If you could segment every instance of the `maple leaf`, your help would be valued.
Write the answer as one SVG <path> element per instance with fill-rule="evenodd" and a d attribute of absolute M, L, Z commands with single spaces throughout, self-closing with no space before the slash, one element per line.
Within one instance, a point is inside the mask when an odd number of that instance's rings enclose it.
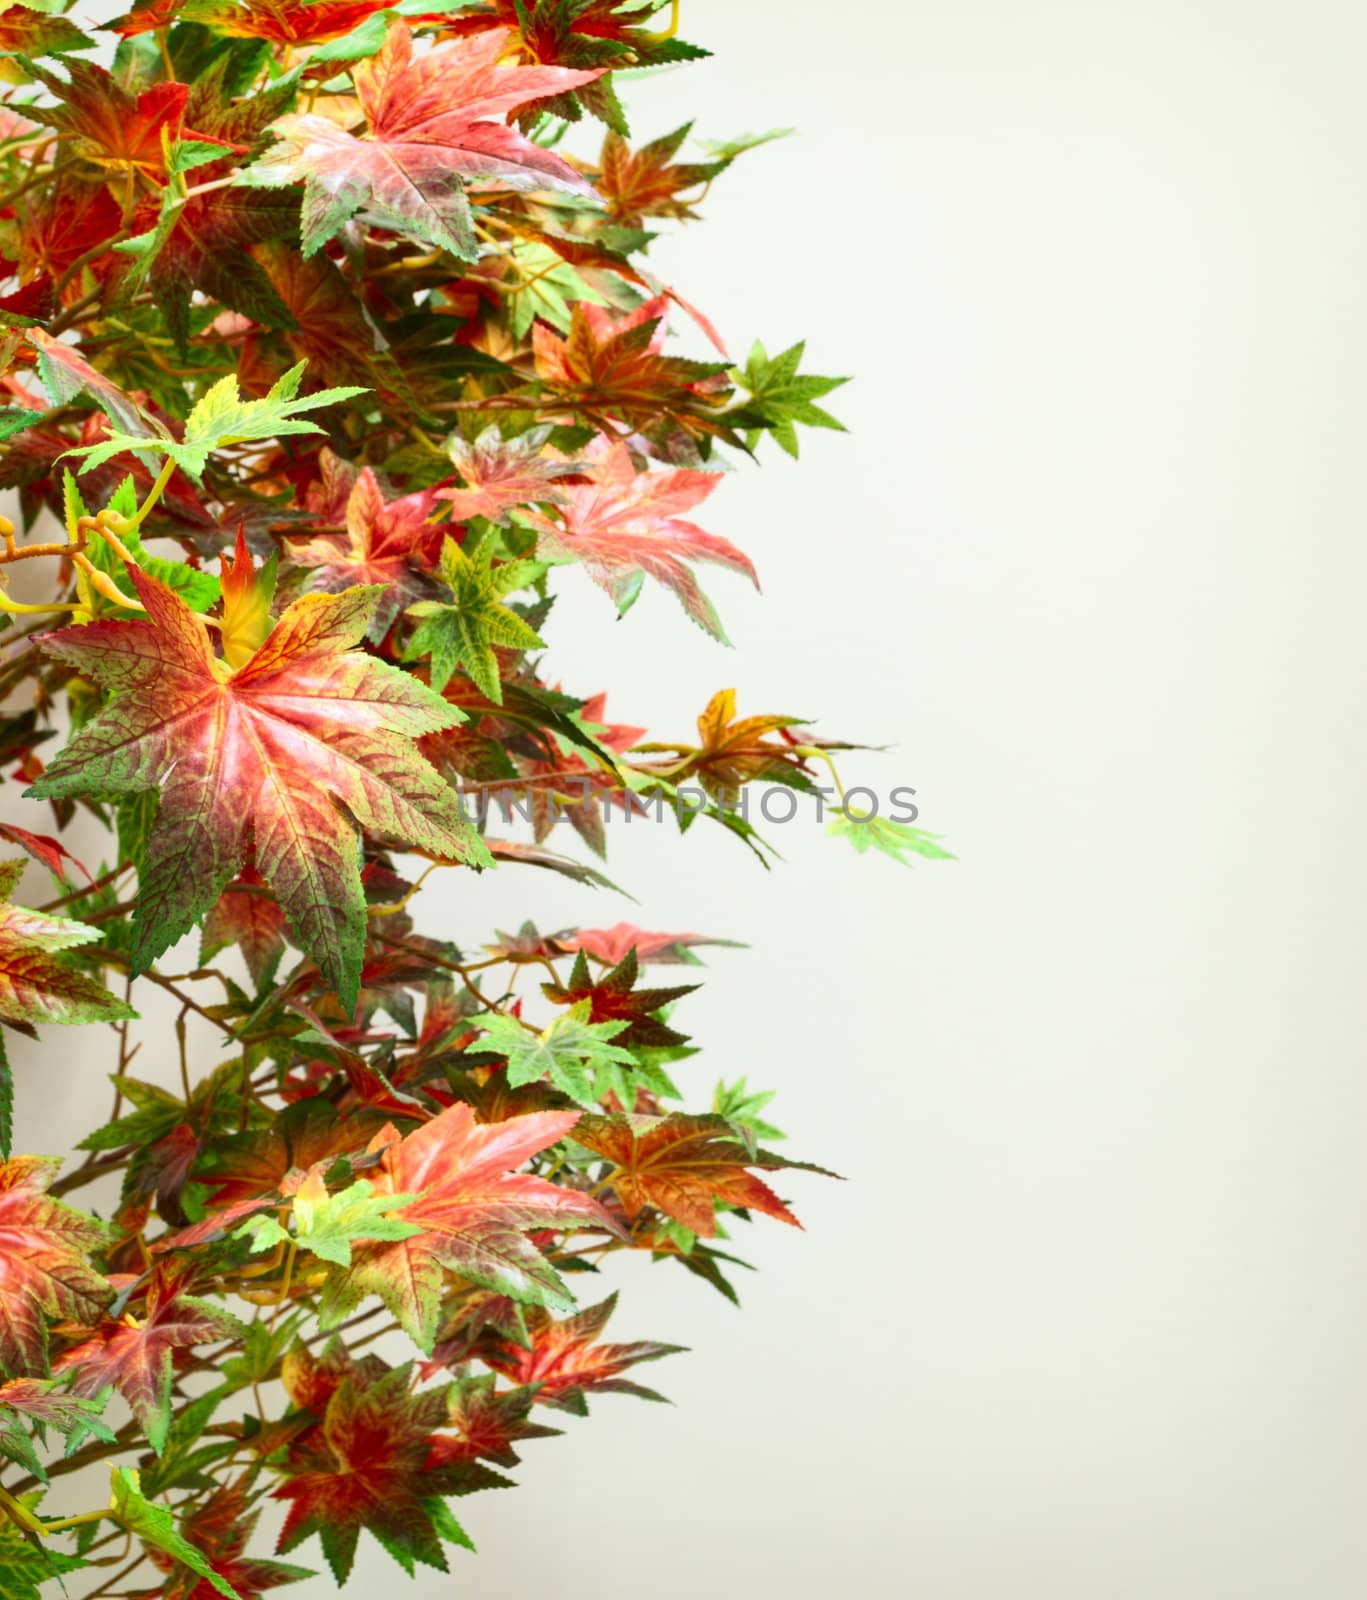
<path fill-rule="evenodd" d="M 583 469 L 590 482 L 565 487 L 556 519 L 538 512 L 524 512 L 524 520 L 539 531 L 538 551 L 553 559 L 579 562 L 625 613 L 638 597 L 645 576 L 652 577 L 675 593 L 689 617 L 711 635 L 725 643 L 725 635 L 716 612 L 686 563 L 707 561 L 746 575 L 758 588 L 758 579 L 751 561 L 732 544 L 679 517 L 711 495 L 722 475 L 695 471 L 638 472 L 627 446 L 617 442 L 593 453 Z"/>
<path fill-rule="evenodd" d="M 105 1227 L 45 1193 L 61 1164 L 58 1159 L 15 1157 L 0 1163 L 0 1371 L 15 1376 L 42 1374 L 46 1368 L 46 1316 L 85 1324 L 96 1317 L 113 1295 L 112 1287 L 89 1266 L 88 1254 L 107 1239 Z"/>
<path fill-rule="evenodd" d="M 730 164 L 724 158 L 708 162 L 676 163 L 674 159 L 693 126 L 687 123 L 633 151 L 617 131 L 607 134 L 600 158 L 600 172 L 595 185 L 614 221 L 625 227 L 638 228 L 647 217 L 666 217 L 678 220 L 697 220 L 691 203 L 680 198 L 686 191 L 703 188 Z"/>
<path fill-rule="evenodd" d="M 513 1444 L 529 1438 L 558 1436 L 563 1431 L 530 1421 L 530 1411 L 537 1394 L 529 1388 L 498 1391 L 496 1375 L 491 1372 L 466 1378 L 454 1384 L 448 1392 L 449 1422 L 456 1434 L 439 1434 L 432 1442 L 428 1460 L 429 1468 L 485 1458 L 505 1467 L 516 1466 L 520 1460 Z"/>
<path fill-rule="evenodd" d="M 73 1394 L 91 1398 L 112 1385 L 127 1401 L 155 1452 L 162 1453 L 171 1419 L 173 1352 L 242 1335 L 244 1326 L 236 1317 L 209 1302 L 186 1293 L 184 1273 L 161 1264 L 145 1289 L 144 1315 L 136 1317 L 129 1313 L 97 1325 L 89 1338 L 63 1352 L 52 1367 L 55 1374 L 71 1373 Z"/>
<path fill-rule="evenodd" d="M 521 1385 L 535 1387 L 537 1401 L 586 1416 L 585 1392 L 617 1392 L 657 1401 L 665 1399 L 655 1391 L 620 1377 L 628 1367 L 683 1351 L 687 1347 L 648 1341 L 619 1344 L 597 1342 L 616 1306 L 616 1292 L 597 1304 L 559 1320 L 537 1307 L 527 1313 L 530 1348 L 503 1340 L 495 1351 L 480 1353 L 486 1365 Z"/>
<path fill-rule="evenodd" d="M 66 963 L 60 953 L 99 939 L 99 932 L 76 921 L 33 911 L 9 902 L 26 864 L 17 859 L 0 862 L 0 1021 L 27 1030 L 40 1023 L 72 1024 L 133 1018 L 136 1014 L 126 1003 L 113 997 L 98 981 Z M 11 1135 L 12 1075 L 0 1035 L 0 1154 L 8 1154 Z"/>
<path fill-rule="evenodd" d="M 148 286 L 158 301 L 174 338 L 184 352 L 189 335 L 192 297 L 196 291 L 269 327 L 293 330 L 295 317 L 250 248 L 298 234 L 297 198 L 287 193 L 252 190 L 236 185 L 217 187 L 262 139 L 268 125 L 292 103 L 297 87 L 291 77 L 240 102 L 232 102 L 225 79 L 226 56 L 194 84 L 185 114 L 199 141 L 224 142 L 220 159 L 209 159 L 196 169 L 195 186 L 208 191 L 182 197 L 174 192 L 152 197 L 138 210 L 134 227 L 149 234 Z"/>
<path fill-rule="evenodd" d="M 199 1549 L 178 1533 L 172 1513 L 149 1500 L 142 1492 L 139 1472 L 133 1468 L 115 1467 L 111 1472 L 112 1486 L 109 1515 L 150 1550 L 160 1551 L 188 1568 L 226 1600 L 244 1600 L 234 1589 L 209 1563 Z"/>
<path fill-rule="evenodd" d="M 185 105 L 190 92 L 186 84 L 162 82 L 135 95 L 98 64 L 73 59 L 65 62 L 66 81 L 33 64 L 30 72 L 57 98 L 57 106 L 25 105 L 26 113 L 66 135 L 73 155 L 95 167 L 103 177 L 120 186 L 142 178 L 160 181 L 166 177 L 166 145 L 180 136 Z"/>
<path fill-rule="evenodd" d="M 442 1538 L 469 1546 L 469 1541 L 440 1498 L 506 1484 L 507 1480 L 474 1462 L 428 1466 L 431 1438 L 447 1420 L 447 1404 L 440 1390 L 412 1393 L 410 1369 L 402 1367 L 366 1382 L 359 1376 L 345 1378 L 327 1400 L 321 1424 L 305 1433 L 290 1452 L 286 1481 L 273 1495 L 292 1502 L 277 1547 L 287 1553 L 316 1532 L 337 1582 L 344 1583 L 352 1569 L 360 1531 L 367 1528 L 411 1575 L 416 1561 L 447 1571 Z"/>
<path fill-rule="evenodd" d="M 546 445 L 553 428 L 548 424 L 504 440 L 497 424 L 489 424 L 471 444 L 456 433 L 446 441 L 446 452 L 466 485 L 461 488 L 438 487 L 436 495 L 451 504 L 453 518 L 463 521 L 479 515 L 506 524 L 510 508 L 538 503 L 562 504 L 564 496 L 558 480 L 581 471 L 578 463 L 547 453 Z"/>
<path fill-rule="evenodd" d="M 119 430 L 137 440 L 130 448 L 146 450 L 167 433 L 164 426 L 106 375 L 98 370 L 73 346 L 41 329 L 26 329 L 25 337 L 35 350 L 38 373 L 55 405 L 64 405 L 81 393 L 89 394 Z"/>
<path fill-rule="evenodd" d="M 495 645 L 523 651 L 540 647 L 545 643 L 524 619 L 501 603 L 506 596 L 535 582 L 546 571 L 544 563 L 528 560 L 507 561 L 493 567 L 494 542 L 488 538 L 470 542 L 466 549 L 447 536 L 440 560 L 440 576 L 453 595 L 454 604 L 424 601 L 410 607 L 407 614 L 419 623 L 405 651 L 405 661 L 430 656 L 431 687 L 440 692 L 460 665 L 476 685 L 495 705 L 504 703 Z"/>
<path fill-rule="evenodd" d="M 245 1551 L 260 1514 L 247 1511 L 246 1477 L 219 1489 L 185 1518 L 181 1528 L 186 1541 L 199 1551 L 216 1576 L 237 1593 L 241 1600 L 252 1600 L 271 1589 L 316 1576 L 312 1570 L 287 1563 L 247 1556 Z M 160 1551 L 153 1551 L 152 1560 L 169 1575 L 163 1600 L 210 1600 L 218 1590 L 213 1583 Z"/>
<path fill-rule="evenodd" d="M 610 1183 L 629 1219 L 634 1219 L 646 1205 L 654 1207 L 704 1238 L 716 1235 L 715 1202 L 761 1212 L 797 1227 L 799 1222 L 762 1179 L 746 1169 L 752 1166 L 775 1167 L 797 1165 L 747 1147 L 722 1117 L 676 1114 L 664 1117 L 624 1115 L 583 1118 L 573 1134 L 574 1140 L 614 1164 Z"/>
<path fill-rule="evenodd" d="M 51 1381 L 21 1376 L 0 1383 L 0 1454 L 17 1463 L 41 1482 L 47 1482 L 46 1470 L 35 1452 L 33 1439 L 19 1419 L 31 1427 L 41 1443 L 46 1441 L 46 1427 L 54 1427 L 64 1436 L 68 1455 L 90 1434 L 106 1443 L 113 1440 L 114 1434 L 100 1419 L 101 1404 L 58 1389 Z"/>
<path fill-rule="evenodd" d="M 755 342 L 744 368 L 735 369 L 734 377 L 750 394 L 730 415 L 733 423 L 749 430 L 749 444 L 752 449 L 761 431 L 768 430 L 783 450 L 795 459 L 799 454 L 797 424 L 844 432 L 844 425 L 815 402 L 850 380 L 799 373 L 806 343 L 800 342 L 771 359 L 762 343 Z"/>
<path fill-rule="evenodd" d="M 699 985 L 681 985 L 665 988 L 637 989 L 638 959 L 635 947 L 629 949 L 619 964 L 597 978 L 590 974 L 583 950 L 578 953 L 567 984 L 542 984 L 543 993 L 554 1002 L 569 1006 L 588 1001 L 592 1022 L 621 1021 L 627 1024 L 617 1040 L 623 1046 L 671 1048 L 685 1043 L 687 1038 L 656 1018 L 655 1013 L 695 990 Z"/>
<path fill-rule="evenodd" d="M 238 0 L 237 4 L 219 0 L 192 0 L 178 8 L 178 17 L 212 29 L 214 33 L 231 38 L 262 39 L 287 47 L 322 43 L 343 37 L 390 4 L 392 0 Z"/>
<path fill-rule="evenodd" d="M 659 295 L 624 315 L 584 301 L 574 306 L 568 334 L 564 337 L 540 321 L 532 326 L 536 371 L 549 393 L 603 433 L 615 433 L 613 423 L 625 423 L 672 460 L 699 441 L 717 437 L 739 445 L 740 439 L 722 411 L 732 391 L 726 362 L 702 362 L 664 354 L 669 296 Z"/>
<path fill-rule="evenodd" d="M 579 929 L 569 936 L 556 941 L 565 950 L 581 950 L 610 966 L 617 966 L 634 950 L 638 963 L 698 965 L 698 958 L 692 955 L 692 949 L 702 946 L 744 947 L 738 942 L 689 932 L 681 933 L 647 932 L 632 924 L 622 922 L 603 929 Z"/>
<path fill-rule="evenodd" d="M 415 59 L 409 29 L 400 20 L 392 25 L 380 53 L 352 69 L 356 95 L 369 127 L 361 138 L 319 114 L 287 115 L 274 125 L 280 141 L 241 175 L 240 182 L 272 188 L 304 180 L 303 251 L 311 256 L 359 210 L 381 227 L 409 234 L 472 261 L 477 253 L 466 189 L 468 181 L 485 178 L 507 189 L 559 188 L 591 194 L 589 184 L 567 162 L 494 119 L 530 100 L 591 81 L 598 74 L 555 67 L 499 66 L 507 36 L 501 31 L 436 49 Z"/>
<path fill-rule="evenodd" d="M 695 776 L 707 792 L 726 803 L 735 803 L 744 784 L 759 780 L 791 783 L 800 778 L 800 762 L 791 740 L 773 740 L 768 736 L 805 725 L 805 719 L 779 714 L 737 718 L 735 689 L 722 689 L 710 699 L 697 721 L 700 746 L 654 742 L 636 746 L 637 753 L 672 752 L 683 758 L 669 767 L 673 781 Z"/>
<path fill-rule="evenodd" d="M 939 843 L 939 836 L 922 829 L 911 827 L 888 818 L 858 815 L 844 811 L 827 822 L 827 834 L 845 838 L 858 853 L 863 854 L 872 848 L 901 864 L 908 864 L 908 853 L 934 860 L 954 860 L 954 856 Z"/>
<path fill-rule="evenodd" d="M 259 990 L 273 974 L 285 949 L 286 918 L 253 866 L 246 865 L 238 877 L 226 886 L 204 918 L 199 964 L 206 965 L 222 950 L 235 945 L 240 949 L 253 982 Z"/>
<path fill-rule="evenodd" d="M 761 1118 L 759 1114 L 775 1097 L 775 1091 L 749 1091 L 745 1077 L 741 1077 L 732 1084 L 718 1083 L 714 1092 L 712 1112 L 739 1128 L 751 1139 L 781 1140 L 787 1137 L 780 1129 Z"/>
<path fill-rule="evenodd" d="M 458 1103 L 400 1141 L 387 1129 L 369 1147 L 381 1153 L 380 1165 L 368 1174 L 377 1194 L 417 1194 L 421 1197 L 405 1207 L 403 1219 L 424 1231 L 402 1241 L 361 1245 L 348 1272 L 331 1283 L 324 1299 L 324 1323 L 334 1325 L 368 1294 L 376 1293 L 422 1349 L 430 1351 L 437 1331 L 443 1268 L 517 1299 L 569 1309 L 573 1304 L 553 1267 L 526 1236 L 528 1230 L 614 1226 L 600 1206 L 588 1196 L 514 1169 L 565 1136 L 577 1121 L 578 1113 L 544 1112 L 518 1116 L 497 1124 L 476 1124 L 470 1107 Z"/>
<path fill-rule="evenodd" d="M 26 280 L 37 276 L 54 282 L 70 265 L 101 241 L 111 239 L 120 229 L 120 208 L 103 182 L 81 181 L 69 173 L 63 173 L 51 193 L 36 195 L 31 209 L 26 208 L 17 251 L 21 276 Z"/>
<path fill-rule="evenodd" d="M 87 1561 L 46 1547 L 7 1518 L 0 1522 L 0 1600 L 48 1600 L 51 1590 L 40 1592 L 39 1585 L 90 1565 Z M 36 1501 L 27 1496 L 16 1498 L 19 1505 L 31 1514 Z"/>
<path fill-rule="evenodd" d="M 412 1203 L 416 1195 L 376 1194 L 368 1181 L 360 1180 L 334 1195 L 329 1193 L 321 1174 L 314 1170 L 291 1196 L 295 1231 L 293 1235 L 270 1214 L 254 1217 L 237 1229 L 237 1236 L 250 1238 L 253 1252 L 292 1242 L 324 1260 L 343 1266 L 351 1266 L 353 1243 L 370 1240 L 390 1241 L 406 1239 L 421 1233 L 423 1228 L 390 1214 Z"/>
<path fill-rule="evenodd" d="M 414 737 L 458 722 L 458 714 L 414 678 L 352 649 L 369 625 L 379 594 L 375 589 L 302 597 L 289 607 L 256 653 L 233 672 L 215 656 L 205 624 L 167 587 L 134 570 L 132 577 L 148 616 L 145 622 L 101 622 L 44 636 L 47 650 L 113 691 L 112 703 L 77 733 L 29 792 L 45 796 L 161 790 L 157 818 L 148 839 L 133 924 L 132 969 L 140 972 L 200 919 L 254 851 L 254 865 L 280 903 L 300 944 L 314 957 L 345 1008 L 355 1004 L 367 922 L 357 854 L 360 829 L 475 865 L 489 859 L 452 792 L 415 750 Z"/>
<path fill-rule="evenodd" d="M 253 1129 L 212 1141 L 196 1169 L 196 1176 L 212 1188 L 211 1211 L 273 1200 L 292 1175 L 301 1175 L 315 1167 L 324 1171 L 338 1157 L 359 1153 L 384 1121 L 367 1111 L 340 1113 L 328 1099 L 311 1097 L 278 1112 L 268 1127 Z"/>
<path fill-rule="evenodd" d="M 38 5 L 30 6 L 20 3 L 6 5 L 0 15 L 0 56 L 20 55 L 32 58 L 63 54 L 95 48 L 95 43 L 67 18 L 59 15 L 44 15 Z"/>
<path fill-rule="evenodd" d="M 595 1075 L 598 1068 L 614 1062 L 634 1067 L 636 1059 L 630 1051 L 609 1042 L 631 1025 L 625 1020 L 590 1022 L 590 1001 L 577 1003 L 537 1033 L 514 1018 L 502 1015 L 491 1015 L 473 1020 L 489 1047 L 505 1057 L 507 1082 L 513 1088 L 546 1079 L 580 1105 L 595 1106 L 601 1094 Z"/>
<path fill-rule="evenodd" d="M 230 444 L 304 434 L 321 434 L 325 431 L 315 423 L 301 420 L 298 413 L 341 402 L 367 392 L 356 386 L 327 389 L 298 398 L 306 363 L 300 362 L 279 378 L 263 399 L 243 399 L 236 374 L 229 373 L 213 385 L 191 409 L 181 441 L 161 436 L 148 438 L 112 430 L 107 438 L 93 444 L 73 448 L 68 454 L 86 457 L 79 471 L 84 473 L 125 450 L 163 453 L 197 480 L 203 474 L 210 452 Z"/>
<path fill-rule="evenodd" d="M 578 67 L 643 67 L 700 58 L 710 53 L 675 36 L 672 30 L 658 33 L 647 26 L 659 5 L 624 5 L 621 0 L 484 0 L 483 5 L 446 20 L 448 30 L 458 34 L 504 27 L 516 30 L 515 42 L 520 54 L 529 60 Z M 606 74 L 593 83 L 537 101 L 519 114 L 519 121 L 545 114 L 577 122 L 586 110 L 625 134 L 627 124 L 611 80 Z"/>
<path fill-rule="evenodd" d="M 344 497 L 338 491 L 346 475 L 341 464 L 327 451 L 321 460 L 333 486 L 323 515 L 340 511 L 349 541 L 346 548 L 324 536 L 290 548 L 292 562 L 314 569 L 311 589 L 336 593 L 352 585 L 379 584 L 384 589 L 368 634 L 375 643 L 382 639 L 403 607 L 433 592 L 424 570 L 434 564 L 444 534 L 441 527 L 428 521 L 437 503 L 431 489 L 386 502 L 374 473 L 368 466 L 355 475 Z"/>

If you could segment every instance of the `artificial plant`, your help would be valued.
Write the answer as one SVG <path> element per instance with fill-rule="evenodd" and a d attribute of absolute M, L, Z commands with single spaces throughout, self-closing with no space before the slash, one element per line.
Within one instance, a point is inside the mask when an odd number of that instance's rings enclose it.
<path fill-rule="evenodd" d="M 739 715 L 730 689 L 706 698 L 695 738 L 666 743 L 612 721 L 602 696 L 563 686 L 550 662 L 556 584 L 594 581 L 624 613 L 647 582 L 670 589 L 699 627 L 725 638 L 696 566 L 756 576 L 742 550 L 693 521 L 730 466 L 773 444 L 796 456 L 798 426 L 838 427 L 819 402 L 840 381 L 803 373 L 800 347 L 734 364 L 706 319 L 652 270 L 649 247 L 754 140 L 685 151 L 690 129 L 633 144 L 615 78 L 702 55 L 655 0 L 152 0 L 88 35 L 51 0 L 4 5 L 0 147 L 0 485 L 17 493 L 21 528 L 0 520 L 0 758 L 26 804 L 9 808 L 0 881 L 0 1021 L 27 1034 L 56 1022 L 110 1028 L 114 1104 L 66 1161 L 11 1152 L 11 1068 L 0 1063 L 0 1592 L 254 1596 L 307 1574 L 291 1557 L 316 1548 L 342 1582 L 366 1530 L 410 1572 L 469 1540 L 449 1500 L 505 1481 L 521 1450 L 599 1391 L 652 1395 L 633 1370 L 674 1347 L 606 1341 L 608 1257 L 644 1251 L 733 1297 L 731 1234 L 755 1213 L 794 1221 L 766 1175 L 789 1165 L 744 1074 L 706 1094 L 672 1011 L 694 986 L 645 976 L 713 941 L 617 926 L 496 935 L 471 952 L 423 910 L 426 881 L 534 866 L 604 885 L 601 869 L 547 841 L 561 822 L 601 854 L 607 807 L 726 830 L 763 856 L 743 795 L 754 784 L 836 793 L 831 824 L 859 847 L 941 854 L 931 835 L 842 805 L 831 743 L 788 716 Z M 106 854 L 87 869 L 63 831 L 80 816 L 108 828 Z M 99 1466 L 77 1510 L 49 1511 L 51 1480 Z M 43 905 L 14 903 L 27 852 L 54 876 Z M 269 1497 L 287 1510 L 274 1556 L 252 1541 Z M 147 991 L 172 1005 L 167 1025 L 141 1035 L 132 1024 Z M 397 1329 L 415 1358 L 391 1365 L 374 1346 Z"/>

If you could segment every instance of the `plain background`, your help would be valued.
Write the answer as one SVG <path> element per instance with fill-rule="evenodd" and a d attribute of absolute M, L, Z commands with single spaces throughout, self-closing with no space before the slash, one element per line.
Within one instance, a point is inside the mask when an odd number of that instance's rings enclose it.
<path fill-rule="evenodd" d="M 655 594 L 618 626 L 603 595 L 568 582 L 550 659 L 577 692 L 611 685 L 614 714 L 681 737 L 712 690 L 734 683 L 744 711 L 789 710 L 892 750 L 848 759 L 850 779 L 910 784 L 961 860 L 909 869 L 854 855 L 809 824 L 772 831 L 788 860 L 768 876 L 717 830 L 618 832 L 608 867 L 641 906 L 512 872 L 424 895 L 423 926 L 473 946 L 495 925 L 640 922 L 745 939 L 751 950 L 717 952 L 683 1019 L 707 1052 L 683 1071 L 701 1098 L 719 1074 L 777 1087 L 790 1150 L 839 1168 L 850 1181 L 787 1180 L 808 1232 L 754 1226 L 740 1312 L 674 1269 L 630 1263 L 614 1333 L 693 1346 L 649 1371 L 674 1407 L 605 1396 L 567 1438 L 530 1444 L 516 1494 L 477 1496 L 459 1508 L 482 1552 L 412 1586 L 415 1596 L 525 1597 L 922 1595 L 938 1600 L 1358 1600 L 1367 1581 L 1367 1525 L 1360 1516 L 1367 1291 L 1362 1258 L 1364 743 L 1360 720 L 1361 474 L 1367 18 L 1356 4 L 1022 4 L 684 0 L 684 30 L 717 58 L 628 91 L 640 136 L 696 116 L 708 137 L 796 124 L 799 135 L 746 157 L 708 196 L 705 223 L 656 246 L 657 269 L 712 315 L 735 348 L 807 337 L 812 368 L 858 377 L 834 402 L 851 435 L 807 435 L 798 466 L 776 456 L 722 485 L 703 520 L 757 559 L 764 598 L 722 574 L 709 585 L 738 648 L 721 651 Z M 58 1149 L 104 1105 L 103 1050 L 77 1032 L 49 1034 L 20 1081 L 25 1146 Z M 387 1555 L 365 1541 L 355 1586 L 409 1592 Z M 139 1066 L 170 1070 L 164 1018 Z"/>

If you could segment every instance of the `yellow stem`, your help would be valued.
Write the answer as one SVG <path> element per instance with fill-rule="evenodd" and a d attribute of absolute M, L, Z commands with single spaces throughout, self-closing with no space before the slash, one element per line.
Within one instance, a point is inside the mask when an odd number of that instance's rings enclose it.
<path fill-rule="evenodd" d="M 842 809 L 846 803 L 845 790 L 834 761 L 828 752 L 816 746 L 794 746 L 791 753 L 805 759 L 814 759 L 822 761 L 829 770 L 840 798 Z"/>
<path fill-rule="evenodd" d="M 140 611 L 146 610 L 139 600 L 123 593 L 108 575 L 97 568 L 82 554 L 76 553 L 71 556 L 73 563 L 80 569 L 92 589 L 104 598 L 119 606 Z M 120 546 L 118 554 L 127 556 Z"/>
<path fill-rule="evenodd" d="M 51 613 L 77 612 L 85 608 L 78 603 L 72 602 L 52 604 L 27 604 L 13 600 L 0 588 L 0 611 L 15 615 L 35 615 Z"/>
<path fill-rule="evenodd" d="M 677 33 L 680 22 L 680 0 L 671 0 L 671 11 L 669 24 L 665 31 L 646 35 L 653 43 L 663 43 L 674 37 Z"/>
<path fill-rule="evenodd" d="M 159 500 L 175 471 L 175 462 L 169 455 L 162 467 L 147 496 L 132 520 L 134 526 L 140 526 Z M 125 553 L 124 558 L 129 559 Z"/>

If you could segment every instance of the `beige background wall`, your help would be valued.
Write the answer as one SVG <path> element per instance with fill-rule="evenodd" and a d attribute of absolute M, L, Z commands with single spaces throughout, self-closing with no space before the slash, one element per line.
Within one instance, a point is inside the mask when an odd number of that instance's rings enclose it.
<path fill-rule="evenodd" d="M 657 247 L 661 270 L 714 316 L 735 345 L 808 336 L 814 369 L 858 374 L 837 407 L 852 427 L 722 487 L 707 523 L 755 554 L 766 586 L 762 601 L 722 575 L 711 586 L 738 649 L 723 653 L 652 596 L 622 625 L 585 585 L 550 632 L 567 685 L 613 690 L 619 717 L 683 733 L 709 691 L 734 682 L 748 710 L 792 709 L 894 750 L 853 766 L 875 783 L 909 782 L 962 861 L 913 871 L 855 858 L 808 826 L 776 831 L 788 863 L 767 878 L 724 838 L 617 835 L 610 869 L 642 900 L 641 921 L 750 940 L 751 951 L 719 952 L 687 1023 L 706 1046 L 695 1081 L 740 1073 L 783 1090 L 775 1111 L 794 1148 L 849 1175 L 787 1183 L 809 1232 L 756 1226 L 743 1313 L 665 1267 L 627 1272 L 617 1334 L 692 1345 L 651 1372 L 675 1408 L 604 1397 L 566 1439 L 530 1445 L 520 1491 L 461 1508 L 482 1553 L 412 1592 L 479 1598 L 927 1596 L 929 1600 L 1359 1600 L 1367 1580 L 1367 1525 L 1361 1515 L 1367 1307 L 1360 1225 L 1367 1104 L 1363 1055 L 1364 739 L 1356 712 L 1362 667 L 1363 171 L 1367 16 L 1350 3 L 916 3 L 684 0 L 685 30 L 718 58 L 630 92 L 639 132 L 660 133 L 695 113 L 706 135 L 797 123 L 802 135 L 747 157 L 708 199 L 707 224 Z M 511 872 L 427 904 L 429 927 L 474 945 L 491 925 L 613 921 L 628 908 Z M 103 1102 L 102 1059 L 53 1034 L 22 1089 L 29 1147 L 56 1147 Z M 373 1544 L 356 1583 L 406 1583 Z"/>

